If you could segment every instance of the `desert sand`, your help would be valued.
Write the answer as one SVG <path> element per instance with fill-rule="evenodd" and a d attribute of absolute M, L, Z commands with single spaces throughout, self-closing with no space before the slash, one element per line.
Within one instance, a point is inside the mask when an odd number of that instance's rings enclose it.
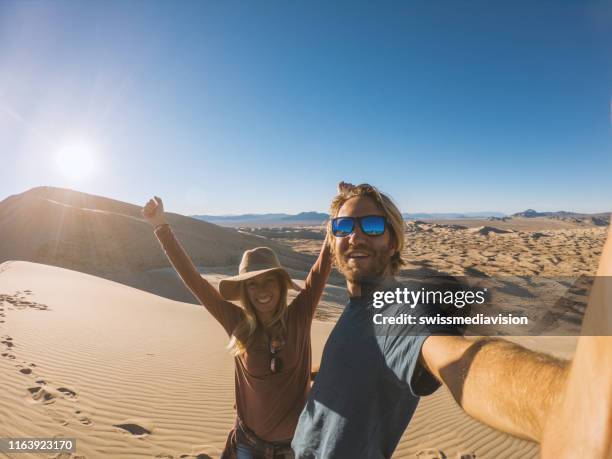
<path fill-rule="evenodd" d="M 202 307 L 163 298 L 117 283 L 71 270 L 26 262 L 6 262 L 0 266 L 1 315 L 0 332 L 0 384 L 3 390 L 0 400 L 0 431 L 3 437 L 72 437 L 77 439 L 77 453 L 71 457 L 104 458 L 156 458 L 218 457 L 232 424 L 234 392 L 233 359 L 225 348 L 228 339 L 223 330 Z M 333 324 L 316 321 L 313 326 L 314 358 L 319 360 L 323 344 Z M 54 455 L 18 454 L 24 458 L 54 457 Z"/>
<path fill-rule="evenodd" d="M 46 457 L 125 458 L 195 458 L 218 457 L 233 419 L 233 362 L 225 347 L 227 336 L 202 307 L 167 299 L 101 278 L 57 267 L 17 261 L 0 264 L 1 317 L 0 330 L 0 383 L 4 389 L 0 402 L 0 429 L 6 437 L 76 437 L 78 446 L 75 455 L 19 454 L 24 458 Z M 430 449 L 443 452 L 447 458 L 461 453 L 475 453 L 477 458 L 537 458 L 537 445 L 499 433 L 475 421 L 461 411 L 445 389 L 441 389 L 434 395 L 423 399 L 396 452 L 395 457 L 422 457 Z M 529 338 L 520 342 L 535 348 L 546 348 L 561 356 L 570 356 L 574 345 L 574 338 Z M 314 363 L 318 361 L 333 322 L 315 320 L 313 327 Z"/>
<path fill-rule="evenodd" d="M 404 258 L 408 261 L 407 269 L 422 267 L 457 276 L 474 275 L 477 271 L 487 276 L 530 276 L 553 277 L 594 275 L 608 228 L 585 223 L 577 223 L 547 218 L 509 218 L 499 221 L 480 219 L 426 221 L 406 221 Z M 299 228 L 288 227 L 272 229 L 268 228 L 242 229 L 242 233 L 260 235 L 304 253 L 314 255 L 318 252 L 323 236 L 322 228 L 315 226 Z"/>
<path fill-rule="evenodd" d="M 594 275 L 607 232 L 605 227 L 577 225 L 551 219 L 540 219 L 514 218 L 504 222 L 472 221 L 427 223 L 411 222 L 407 224 L 405 256 L 412 263 L 433 268 L 454 275 L 470 275 L 474 268 L 489 276 L 533 276 L 548 277 Z"/>
<path fill-rule="evenodd" d="M 67 455 L 20 454 L 12 457 L 163 458 L 218 457 L 233 420 L 234 379 L 233 360 L 225 347 L 228 340 L 222 329 L 194 299 L 173 273 L 137 206 L 66 190 L 44 187 L 10 197 L 0 204 L 0 367 L 0 437 L 77 437 L 77 454 Z M 605 228 L 549 219 L 512 219 L 505 221 L 408 222 L 405 254 L 410 264 L 401 271 L 401 278 L 414 278 L 436 272 L 492 278 L 503 276 L 573 279 L 594 274 L 605 236 Z M 393 457 L 402 458 L 470 458 L 537 458 L 538 446 L 491 429 L 465 415 L 443 387 L 431 396 L 423 398 Z M 221 278 L 235 274 L 242 250 L 263 244 L 274 248 L 293 277 L 303 280 L 322 243 L 322 228 L 260 229 L 228 229 L 174 214 L 169 217 L 178 236 L 206 278 L 216 285 Z M 341 276 L 334 272 L 325 291 L 313 328 L 314 364 L 320 359 L 323 345 L 347 298 Z M 524 345 L 568 358 L 573 354 L 576 337 L 531 337 L 511 337 Z M 589 292 L 584 288 L 578 295 L 584 301 Z M 530 283 L 518 291 L 532 288 Z"/>
<path fill-rule="evenodd" d="M 555 322 L 564 323 L 568 309 L 579 303 L 581 312 L 588 298 L 588 289 L 580 288 L 579 295 L 567 294 L 575 280 L 595 275 L 607 228 L 583 223 L 544 218 L 514 218 L 501 221 L 479 220 L 407 222 L 405 257 L 408 263 L 400 273 L 402 279 L 422 278 L 437 273 L 501 280 L 510 285 L 507 297 L 520 299 L 523 304 L 528 294 L 533 295 L 532 303 L 541 298 L 534 291 L 538 282 L 555 282 L 558 288 L 551 292 L 551 309 L 539 308 Z M 448 391 L 443 388 L 431 396 L 423 398 L 394 455 L 399 458 L 471 458 L 537 458 L 539 450 L 537 445 L 495 431 L 472 419 L 459 408 Z M 263 234 L 298 251 L 313 255 L 317 253 L 323 230 L 318 227 L 273 229 L 265 228 L 248 230 L 252 234 Z M 546 352 L 561 358 L 571 359 L 577 340 L 576 336 L 509 336 L 505 338 L 534 350 Z M 574 322 L 562 331 L 567 334 L 576 333 L 580 326 Z M 578 315 L 570 319 L 581 319 Z"/>

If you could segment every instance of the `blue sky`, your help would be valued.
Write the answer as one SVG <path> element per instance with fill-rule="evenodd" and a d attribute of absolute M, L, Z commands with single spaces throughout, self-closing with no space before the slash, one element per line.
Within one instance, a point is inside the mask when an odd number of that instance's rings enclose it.
<path fill-rule="evenodd" d="M 338 181 L 371 182 L 393 196 L 404 212 L 549 210 L 607 211 L 612 208 L 612 131 L 610 113 L 612 90 L 612 4 L 608 2 L 563 1 L 513 2 L 394 2 L 110 1 L 0 2 L 0 199 L 39 185 L 63 186 L 138 204 L 155 194 L 163 197 L 168 210 L 188 214 L 325 211 Z M 95 161 L 95 170 L 68 178 L 57 163 L 59 153 L 75 143 Z"/>

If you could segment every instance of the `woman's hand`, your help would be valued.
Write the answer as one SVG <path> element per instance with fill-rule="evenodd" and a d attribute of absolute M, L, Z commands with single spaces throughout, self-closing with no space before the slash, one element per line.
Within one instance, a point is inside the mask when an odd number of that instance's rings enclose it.
<path fill-rule="evenodd" d="M 155 227 L 159 225 L 167 223 L 164 212 L 163 202 L 160 197 L 154 196 L 154 198 L 149 200 L 145 205 L 141 211 L 142 214 L 145 219 L 151 226 Z"/>

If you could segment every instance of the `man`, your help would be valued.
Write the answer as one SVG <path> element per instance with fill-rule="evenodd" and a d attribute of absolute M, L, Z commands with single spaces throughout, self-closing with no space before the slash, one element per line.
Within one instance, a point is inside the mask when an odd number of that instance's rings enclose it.
<path fill-rule="evenodd" d="M 372 316 L 381 310 L 372 307 L 374 292 L 395 287 L 394 277 L 403 263 L 401 255 L 404 244 L 403 220 L 400 212 L 387 196 L 368 184 L 356 186 L 345 184 L 331 206 L 331 222 L 328 228 L 335 262 L 346 279 L 350 301 L 331 333 L 324 350 L 319 372 L 299 421 L 292 445 L 297 458 L 390 458 L 415 410 L 420 396 L 432 394 L 443 382 L 466 413 L 495 428 L 522 438 L 551 443 L 543 446 L 543 453 L 557 459 L 583 457 L 608 459 L 612 434 L 612 362 L 609 336 L 597 337 L 605 341 L 587 343 L 591 348 L 580 351 L 586 337 L 580 338 L 577 355 L 571 369 L 568 363 L 499 339 L 467 340 L 448 328 L 420 330 L 417 335 L 407 325 L 403 334 L 383 334 L 373 329 Z M 604 378 L 597 381 L 589 380 L 589 395 L 578 387 L 580 375 L 575 373 L 585 367 Z M 571 411 L 581 410 L 583 426 L 572 426 Z M 564 431 L 574 428 L 579 434 L 563 445 Z M 579 355 L 592 354 L 594 347 L 597 351 L 595 360 L 578 362 Z M 602 264 L 612 265 L 612 249 L 604 252 Z M 589 417 L 588 408 L 597 404 L 596 417 Z M 568 421 L 570 425 L 560 425 L 556 418 Z M 593 369 L 594 364 L 603 366 L 607 370 Z"/>

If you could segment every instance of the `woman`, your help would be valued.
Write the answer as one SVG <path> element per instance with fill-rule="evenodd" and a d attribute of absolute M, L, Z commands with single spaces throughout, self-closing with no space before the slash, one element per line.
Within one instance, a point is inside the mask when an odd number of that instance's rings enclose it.
<path fill-rule="evenodd" d="M 236 420 L 234 429 L 230 432 L 222 458 L 293 458 L 290 443 L 310 385 L 311 359 L 310 330 L 313 316 L 331 269 L 329 243 L 325 242 L 318 258 L 306 278 L 305 286 L 291 303 L 287 304 L 287 289 L 300 290 L 281 266 L 274 252 L 267 247 L 260 247 L 244 252 L 238 275 L 221 281 L 218 290 L 203 278 L 174 235 L 165 217 L 162 200 L 156 197 L 147 202 L 142 211 L 143 216 L 151 225 L 168 258 L 185 284 L 202 304 L 224 328 L 230 337 L 229 347 L 235 359 Z M 241 308 L 230 301 L 241 301 Z"/>

